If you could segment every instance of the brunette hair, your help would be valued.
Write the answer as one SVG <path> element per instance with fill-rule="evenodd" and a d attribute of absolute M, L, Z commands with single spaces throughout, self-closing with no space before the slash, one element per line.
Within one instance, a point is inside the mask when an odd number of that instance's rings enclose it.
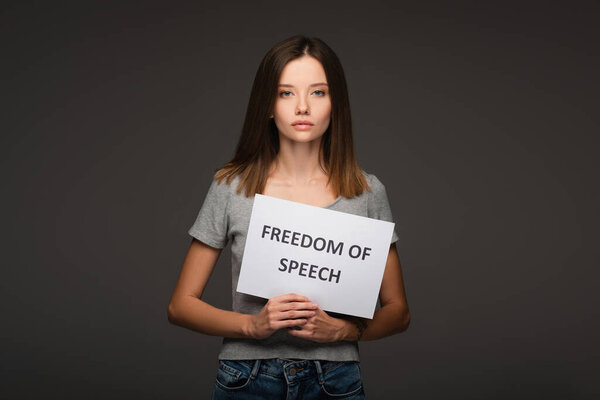
<path fill-rule="evenodd" d="M 301 36 L 294 36 L 279 43 L 269 50 L 259 65 L 252 88 L 242 131 L 232 160 L 216 171 L 215 176 L 219 183 L 225 179 L 228 185 L 236 176 L 240 176 L 237 192 L 244 190 L 247 197 L 264 191 L 270 167 L 279 152 L 279 135 L 274 121 L 270 116 L 274 109 L 280 76 L 286 64 L 295 59 L 305 56 L 311 56 L 318 60 L 323 66 L 327 79 L 331 101 L 331 121 L 321 140 L 320 147 L 320 159 L 323 163 L 322 167 L 328 175 L 330 185 L 336 196 L 353 197 L 370 189 L 354 155 L 350 106 L 345 76 L 341 63 L 333 50 L 320 39 Z"/>

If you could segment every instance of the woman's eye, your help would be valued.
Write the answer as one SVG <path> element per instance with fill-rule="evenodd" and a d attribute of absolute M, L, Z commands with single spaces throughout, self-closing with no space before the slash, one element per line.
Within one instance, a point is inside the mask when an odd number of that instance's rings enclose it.
<path fill-rule="evenodd" d="M 316 94 L 318 96 L 324 96 L 325 94 L 326 93 L 322 90 L 317 90 L 312 93 Z"/>
<path fill-rule="evenodd" d="M 289 91 L 282 91 L 281 93 L 280 91 L 280 96 L 285 97 L 289 97 L 292 93 Z"/>

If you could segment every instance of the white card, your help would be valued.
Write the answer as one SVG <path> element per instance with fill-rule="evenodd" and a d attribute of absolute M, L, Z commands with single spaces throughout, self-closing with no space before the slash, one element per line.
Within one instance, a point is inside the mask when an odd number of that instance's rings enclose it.
<path fill-rule="evenodd" d="M 368 318 L 373 317 L 394 229 L 393 223 L 317 207 L 257 194 L 255 198 L 237 288 L 238 292 L 268 298 L 288 293 L 295 293 L 306 296 L 323 310 Z"/>

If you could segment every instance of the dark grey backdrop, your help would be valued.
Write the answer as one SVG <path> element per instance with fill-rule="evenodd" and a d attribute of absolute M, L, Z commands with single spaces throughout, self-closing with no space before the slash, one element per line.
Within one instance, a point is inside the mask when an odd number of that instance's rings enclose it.
<path fill-rule="evenodd" d="M 360 346 L 366 390 L 370 398 L 443 399 L 592 398 L 600 393 L 597 381 L 599 360 L 598 191 L 598 2 L 574 2 L 568 6 L 479 2 L 407 3 L 372 1 L 366 3 L 250 1 L 211 3 L 105 2 L 21 2 L 2 6 L 0 39 L 2 46 L 2 260 L 1 398 L 179 399 L 207 398 L 213 383 L 220 340 L 167 324 L 167 304 L 191 238 L 186 234 L 201 205 L 213 170 L 230 158 L 240 130 L 255 70 L 265 52 L 276 42 L 299 32 L 322 38 L 336 50 L 345 68 L 350 90 L 358 158 L 363 168 L 385 182 L 401 239 L 398 243 L 413 322 L 406 333 Z M 222 255 L 205 299 L 221 308 L 230 306 L 228 252 Z"/>

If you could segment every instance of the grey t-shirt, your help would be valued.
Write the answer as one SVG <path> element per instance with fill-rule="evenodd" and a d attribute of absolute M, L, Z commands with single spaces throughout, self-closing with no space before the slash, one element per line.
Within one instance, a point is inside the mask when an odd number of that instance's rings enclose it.
<path fill-rule="evenodd" d="M 237 176 L 228 186 L 224 181 L 220 184 L 213 180 L 203 204 L 195 221 L 188 232 L 191 236 L 212 247 L 222 249 L 231 241 L 232 291 L 232 309 L 236 312 L 253 315 L 259 313 L 267 300 L 262 298 L 240 293 L 236 291 L 254 197 L 246 197 L 243 192 L 236 194 L 238 180 Z M 267 339 L 261 340 L 224 338 L 219 359 L 257 359 L 280 358 L 340 361 L 359 361 L 358 342 L 343 341 L 331 343 L 319 343 L 289 335 L 285 330 L 279 330 Z M 353 198 L 338 197 L 335 201 L 323 208 L 393 222 L 392 215 L 384 185 L 373 175 L 363 172 L 371 189 Z M 399 240 L 395 229 L 390 243 Z"/>

